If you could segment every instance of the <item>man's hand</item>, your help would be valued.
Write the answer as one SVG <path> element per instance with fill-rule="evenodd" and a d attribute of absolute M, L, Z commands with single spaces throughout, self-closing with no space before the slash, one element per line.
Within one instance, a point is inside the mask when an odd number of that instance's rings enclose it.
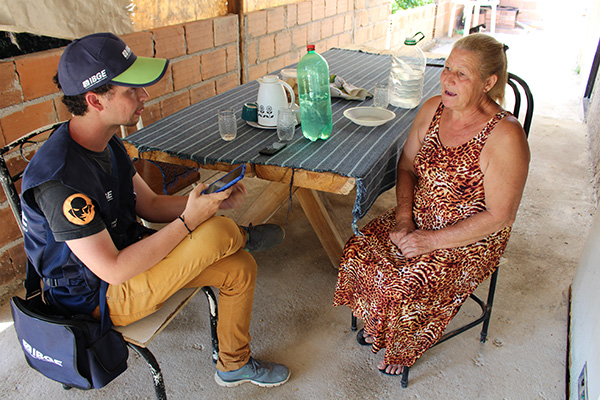
<path fill-rule="evenodd" d="M 220 204 L 220 209 L 230 209 L 240 207 L 244 200 L 244 196 L 248 193 L 245 187 L 241 182 L 237 182 L 236 184 L 231 187 L 231 193 L 229 197 Z"/>
<path fill-rule="evenodd" d="M 221 205 L 231 194 L 233 189 L 230 188 L 223 191 L 210 194 L 201 194 L 208 186 L 202 183 L 198 183 L 198 185 L 190 192 L 185 209 L 183 212 L 184 218 L 190 229 L 193 230 L 202 223 L 214 216 L 221 206 Z"/>

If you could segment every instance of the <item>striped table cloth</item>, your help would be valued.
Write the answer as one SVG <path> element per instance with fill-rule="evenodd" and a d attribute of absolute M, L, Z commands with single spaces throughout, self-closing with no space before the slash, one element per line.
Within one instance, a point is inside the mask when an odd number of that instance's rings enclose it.
<path fill-rule="evenodd" d="M 160 151 L 179 158 L 192 160 L 201 164 L 227 163 L 232 164 L 244 163 L 270 165 L 320 172 L 330 172 L 356 179 L 357 193 L 352 213 L 352 227 L 356 231 L 357 221 L 365 215 L 379 195 L 395 185 L 397 160 L 419 107 L 410 110 L 388 107 L 397 114 L 393 120 L 380 127 L 363 127 L 355 124 L 342 115 L 345 110 L 352 107 L 372 105 L 372 98 L 361 102 L 332 97 L 333 130 L 330 139 L 311 142 L 303 137 L 300 126 L 296 128 L 294 139 L 281 151 L 272 157 L 259 155 L 258 151 L 277 140 L 276 131 L 251 127 L 241 119 L 241 110 L 244 103 L 257 101 L 258 82 L 253 81 L 183 109 L 140 130 L 124 139 L 136 147 L 140 153 L 147 151 Z M 322 54 L 328 62 L 331 74 L 336 74 L 355 86 L 364 88 L 372 92 L 377 82 L 387 81 L 390 65 L 390 56 L 351 50 L 332 49 Z M 238 116 L 238 129 L 237 138 L 229 143 L 219 137 L 217 115 L 218 109 L 233 108 Z M 442 69 L 427 66 L 424 82 L 424 100 L 439 93 L 439 76 Z"/>

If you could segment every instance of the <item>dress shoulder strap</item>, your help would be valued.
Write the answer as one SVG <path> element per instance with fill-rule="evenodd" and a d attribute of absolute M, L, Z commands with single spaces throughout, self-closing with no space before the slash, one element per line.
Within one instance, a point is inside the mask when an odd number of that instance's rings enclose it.
<path fill-rule="evenodd" d="M 477 140 L 483 144 L 485 143 L 488 137 L 497 124 L 499 122 L 506 117 L 513 114 L 505 110 L 504 110 L 495 114 L 488 122 L 478 135 Z"/>
<path fill-rule="evenodd" d="M 439 125 L 440 121 L 444 108 L 443 102 L 441 100 L 440 103 L 437 108 L 435 113 L 429 126 L 427 133 L 426 133 L 424 138 L 424 142 L 427 141 L 433 136 L 434 138 L 437 137 L 437 133 L 439 129 Z"/>

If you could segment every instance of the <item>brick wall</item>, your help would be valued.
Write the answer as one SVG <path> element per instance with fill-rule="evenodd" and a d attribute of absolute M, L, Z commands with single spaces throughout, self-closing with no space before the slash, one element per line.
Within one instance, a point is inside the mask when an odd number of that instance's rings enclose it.
<path fill-rule="evenodd" d="M 437 5 L 431 4 L 426 6 L 405 10 L 400 10 L 391 16 L 391 31 L 389 47 L 392 50 L 397 49 L 402 46 L 406 38 L 409 38 L 418 32 L 422 32 L 426 36 L 418 43 L 421 48 L 434 39 L 436 25 L 435 21 Z"/>
<path fill-rule="evenodd" d="M 243 82 L 247 82 L 296 62 L 305 54 L 307 44 L 315 44 L 317 52 L 321 53 L 333 47 L 341 47 L 351 44 L 384 44 L 386 35 L 386 21 L 390 11 L 389 2 L 385 0 L 316 0 L 296 3 L 248 13 L 243 17 Z"/>
<path fill-rule="evenodd" d="M 249 13 L 242 17 L 241 38 L 238 15 L 230 15 L 124 35 L 123 39 L 137 55 L 169 58 L 171 62 L 165 77 L 147 90 L 150 96 L 142 116 L 145 126 L 185 107 L 298 61 L 306 52 L 306 44 L 315 44 L 317 52 L 323 52 L 333 47 L 359 44 L 382 49 L 386 47 L 390 10 L 389 0 L 313 0 L 286 5 Z M 2 146 L 37 128 L 70 118 L 69 114 L 60 100 L 61 96 L 52 82 L 63 49 L 57 49 L 0 61 L 0 141 Z M 4 195 L 0 193 L 0 302 L 5 299 L 24 277 L 26 261 L 19 230 Z M 411 19 L 411 30 L 431 31 L 445 24 L 435 21 L 435 6 L 428 6 L 425 12 L 417 11 Z M 8 166 L 20 162 L 16 155 L 8 155 Z M 442 4 L 450 0 L 438 0 Z"/>

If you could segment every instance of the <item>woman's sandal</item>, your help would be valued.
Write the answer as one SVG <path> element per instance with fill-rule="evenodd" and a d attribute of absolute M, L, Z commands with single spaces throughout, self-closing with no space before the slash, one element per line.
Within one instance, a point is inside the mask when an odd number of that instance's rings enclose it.
<path fill-rule="evenodd" d="M 362 346 L 371 346 L 372 344 L 373 343 L 369 343 L 365 340 L 364 333 L 364 328 L 358 331 L 356 338 L 358 343 Z"/>
<path fill-rule="evenodd" d="M 398 374 L 394 374 L 386 372 L 387 367 L 386 365 L 386 368 L 382 369 L 377 368 L 381 373 L 390 376 L 394 376 L 394 377 L 398 376 L 402 376 L 404 371 L 404 365 L 402 368 L 401 372 Z"/>
<path fill-rule="evenodd" d="M 372 346 L 372 343 L 368 343 L 365 339 L 364 332 L 364 328 L 358 331 L 356 338 L 357 342 L 362 346 Z M 403 366 L 400 374 L 393 374 L 386 372 L 387 367 L 386 365 L 386 368 L 382 369 L 377 368 L 381 373 L 386 375 L 393 376 L 400 376 L 404 375 L 402 374 L 404 370 L 404 366 Z"/>

